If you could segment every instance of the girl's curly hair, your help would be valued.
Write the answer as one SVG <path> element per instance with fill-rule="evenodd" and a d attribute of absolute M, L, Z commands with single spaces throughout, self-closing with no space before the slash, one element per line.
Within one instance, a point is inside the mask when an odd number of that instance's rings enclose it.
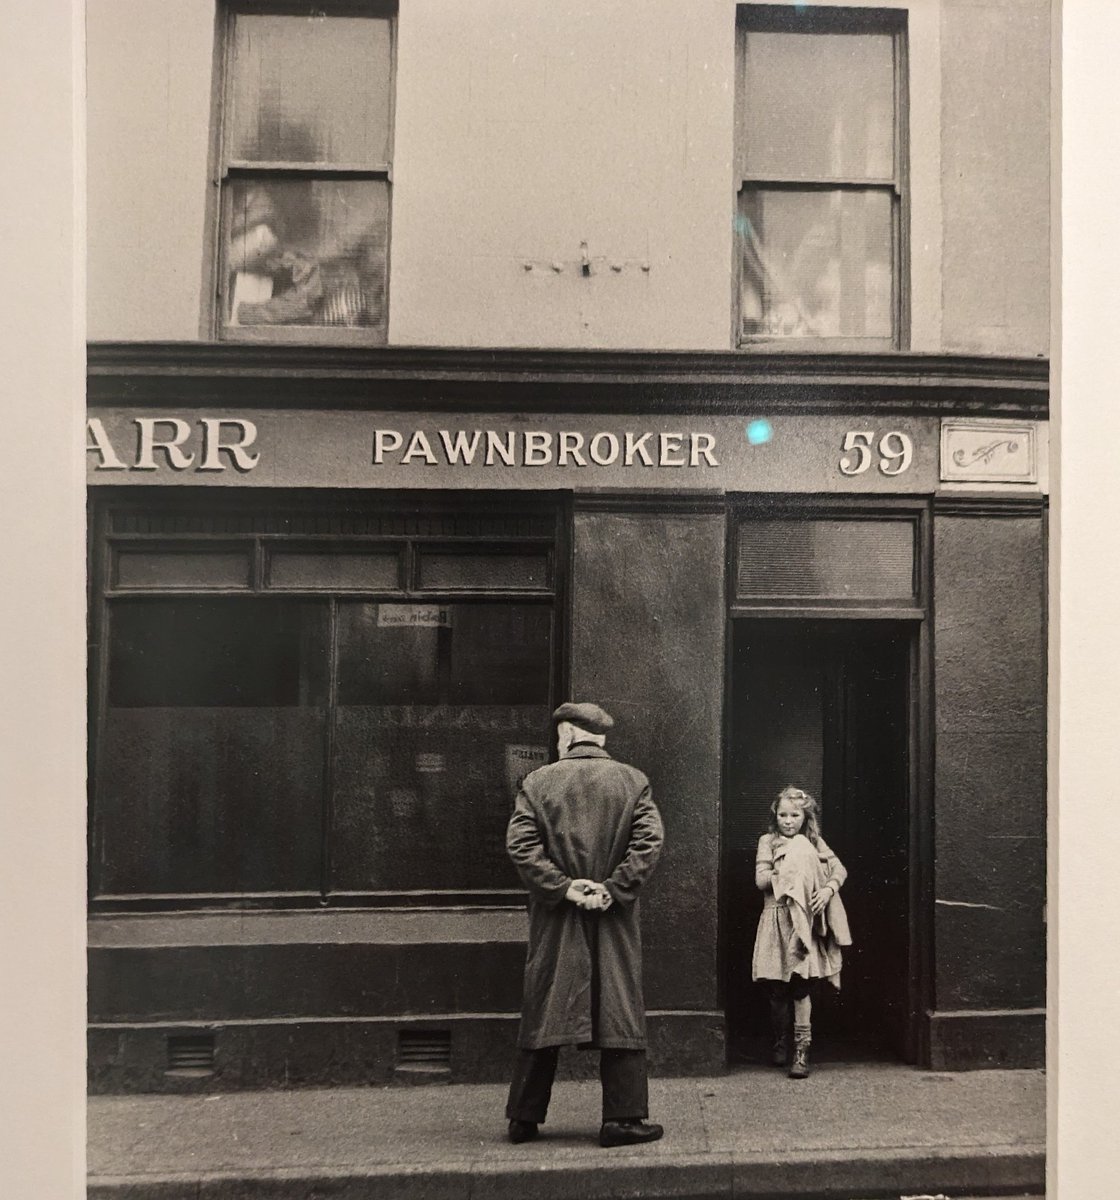
<path fill-rule="evenodd" d="M 801 789 L 793 786 L 787 786 L 781 790 L 769 809 L 771 815 L 769 829 L 772 836 L 781 836 L 777 824 L 776 813 L 781 802 L 788 802 L 797 806 L 806 815 L 801 831 L 815 847 L 819 846 L 821 836 L 821 828 L 818 803 L 813 796 Z"/>

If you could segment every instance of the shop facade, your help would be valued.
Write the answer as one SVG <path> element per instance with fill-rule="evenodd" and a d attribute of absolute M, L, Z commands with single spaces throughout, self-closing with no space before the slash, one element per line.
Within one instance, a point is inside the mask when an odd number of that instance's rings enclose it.
<path fill-rule="evenodd" d="M 1045 1021 L 1045 642 L 1048 375 L 1045 360 L 899 354 L 821 357 L 722 353 L 293 349 L 121 344 L 91 346 L 89 419 L 91 679 L 90 1073 L 95 1090 L 503 1079 L 512 1055 L 525 947 L 524 895 L 504 853 L 504 827 L 521 776 L 553 755 L 548 715 L 563 699 L 595 699 L 616 716 L 611 752 L 648 772 L 667 827 L 666 853 L 643 906 L 652 1067 L 662 1073 L 708 1073 L 755 1056 L 764 1021 L 748 972 L 754 927 L 753 848 L 776 790 L 793 782 L 821 796 L 826 834 L 851 872 L 845 897 L 856 935 L 839 998 L 821 1009 L 822 1039 L 839 1058 L 866 1055 L 941 1069 L 1042 1065 Z"/>

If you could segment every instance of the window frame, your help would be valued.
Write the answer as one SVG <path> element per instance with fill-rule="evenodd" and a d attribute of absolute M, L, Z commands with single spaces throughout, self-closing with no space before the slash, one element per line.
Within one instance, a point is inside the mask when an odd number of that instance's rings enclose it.
<path fill-rule="evenodd" d="M 839 6 L 741 3 L 736 7 L 733 171 L 732 306 L 732 346 L 738 350 L 771 352 L 878 353 L 908 349 L 910 341 L 910 224 L 908 12 L 907 8 L 856 8 Z M 778 337 L 766 334 L 744 334 L 742 330 L 742 296 L 744 256 L 739 246 L 737 231 L 743 194 L 749 189 L 760 190 L 872 192 L 888 193 L 891 200 L 891 335 L 887 337 Z M 892 38 L 894 94 L 894 171 L 891 177 L 859 179 L 848 177 L 796 178 L 790 175 L 753 175 L 745 170 L 746 123 L 745 108 L 746 39 L 750 33 L 798 32 L 810 37 L 815 34 L 886 34 Z"/>
<path fill-rule="evenodd" d="M 919 497 L 870 496 L 863 498 L 794 495 L 788 494 L 742 494 L 728 496 L 729 518 L 727 525 L 727 592 L 730 617 L 869 619 L 920 621 L 928 616 L 932 593 L 931 556 L 932 524 L 928 499 Z M 742 533 L 754 522 L 771 520 L 885 522 L 910 525 L 913 532 L 912 596 L 908 599 L 884 600 L 861 597 L 848 598 L 759 596 L 740 594 L 738 587 Z"/>
<path fill-rule="evenodd" d="M 219 0 L 211 101 L 212 112 L 203 323 L 202 336 L 225 342 L 256 344 L 383 345 L 388 341 L 392 235 L 392 194 L 395 127 L 398 5 L 396 0 Z M 233 326 L 225 320 L 227 259 L 224 231 L 229 228 L 232 185 L 238 181 L 258 178 L 288 180 L 384 181 L 387 189 L 384 312 L 378 324 L 359 327 L 298 325 Z M 389 21 L 389 91 L 387 158 L 379 163 L 341 163 L 251 162 L 227 158 L 227 118 L 231 110 L 236 19 L 240 16 L 371 17 Z"/>
<path fill-rule="evenodd" d="M 109 709 L 109 659 L 113 605 L 117 601 L 133 604 L 147 600 L 245 598 L 275 602 L 310 600 L 326 605 L 331 642 L 337 637 L 339 605 L 356 602 L 429 605 L 507 603 L 541 605 L 551 612 L 548 707 L 553 708 L 567 687 L 569 503 L 557 493 L 516 493 L 518 514 L 547 521 L 550 529 L 451 533 L 442 527 L 393 533 L 225 531 L 182 528 L 157 533 L 114 529 L 114 514 L 142 514 L 150 507 L 140 495 L 92 497 L 89 585 L 89 697 L 91 736 L 88 741 L 88 899 L 91 912 L 159 912 L 254 908 L 520 906 L 526 898 L 523 887 L 340 890 L 331 888 L 330 840 L 334 803 L 332 732 L 328 731 L 327 773 L 321 798 L 323 842 L 319 889 L 272 892 L 111 893 L 99 888 L 98 870 L 106 817 L 101 798 L 100 749 Z M 302 550 L 314 547 L 344 549 L 398 547 L 401 555 L 399 587 L 380 589 L 273 587 L 267 577 L 267 547 L 285 544 Z M 327 516 L 360 508 L 375 513 L 439 518 L 451 514 L 508 520 L 512 496 L 487 494 L 457 501 L 441 493 L 362 497 L 333 495 L 318 500 L 290 495 L 276 498 L 206 497 L 201 504 L 223 512 L 257 514 L 275 509 Z M 232 588 L 199 586 L 119 587 L 114 563 L 120 546 L 205 550 L 251 544 L 252 578 L 247 586 Z M 423 547 L 501 554 L 528 549 L 543 550 L 549 558 L 548 584 L 525 588 L 422 589 L 414 586 L 414 568 Z M 197 506 L 187 496 L 158 496 L 159 508 L 191 515 Z M 332 731 L 338 705 L 337 680 L 331 678 L 327 700 L 328 726 Z M 549 754 L 556 748 L 550 737 Z"/>

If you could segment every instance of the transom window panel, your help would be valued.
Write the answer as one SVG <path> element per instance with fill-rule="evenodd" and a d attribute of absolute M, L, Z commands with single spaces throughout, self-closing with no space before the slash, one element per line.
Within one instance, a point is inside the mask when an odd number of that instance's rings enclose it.
<path fill-rule="evenodd" d="M 349 3 L 316 10 L 289 7 L 279 11 L 233 9 L 229 14 L 222 137 L 222 192 L 218 290 L 220 329 L 227 337 L 262 340 L 383 340 L 386 331 L 392 88 L 392 12 L 381 5 Z"/>
<path fill-rule="evenodd" d="M 739 9 L 738 39 L 739 81 L 736 129 L 738 317 L 740 343 L 878 350 L 900 346 L 902 318 L 903 217 L 905 156 L 902 92 L 905 13 L 880 10 L 793 6 L 745 5 Z"/>
<path fill-rule="evenodd" d="M 785 600 L 856 601 L 913 603 L 916 596 L 916 557 L 915 524 L 909 520 L 814 519 L 810 518 L 768 519 L 745 519 L 738 530 L 737 597 L 744 600 Z"/>
<path fill-rule="evenodd" d="M 251 583 L 251 552 L 249 547 L 239 548 L 214 548 L 210 550 L 161 548 L 152 549 L 126 548 L 116 553 L 114 567 L 114 584 L 119 589 L 178 588 L 248 588 Z"/>
<path fill-rule="evenodd" d="M 481 554 L 472 552 L 424 550 L 420 556 L 420 587 L 453 590 L 472 590 L 502 588 L 525 590 L 542 590 L 550 587 L 549 558 L 547 552 L 529 553 L 495 553 Z"/>
<path fill-rule="evenodd" d="M 401 585 L 401 552 L 397 550 L 364 550 L 356 548 L 324 546 L 312 549 L 271 548 L 269 553 L 268 586 L 276 589 L 338 590 L 347 589 L 380 591 L 397 590 Z"/>

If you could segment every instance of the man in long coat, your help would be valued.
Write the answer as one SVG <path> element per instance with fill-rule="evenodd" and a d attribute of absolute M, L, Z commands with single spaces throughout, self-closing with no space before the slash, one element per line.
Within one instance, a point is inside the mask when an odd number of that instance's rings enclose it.
<path fill-rule="evenodd" d="M 645 774 L 611 758 L 604 747 L 605 735 L 615 722 L 598 704 L 565 703 L 554 712 L 560 760 L 530 773 L 522 784 L 507 831 L 507 850 L 529 892 L 529 935 L 517 1064 L 506 1110 L 511 1141 L 522 1142 L 534 1137 L 546 1116 L 560 1045 L 598 1047 L 603 1100 L 600 1145 L 611 1146 L 653 1141 L 662 1136 L 662 1126 L 649 1123 L 638 893 L 655 868 L 663 843 L 663 826 Z"/>

